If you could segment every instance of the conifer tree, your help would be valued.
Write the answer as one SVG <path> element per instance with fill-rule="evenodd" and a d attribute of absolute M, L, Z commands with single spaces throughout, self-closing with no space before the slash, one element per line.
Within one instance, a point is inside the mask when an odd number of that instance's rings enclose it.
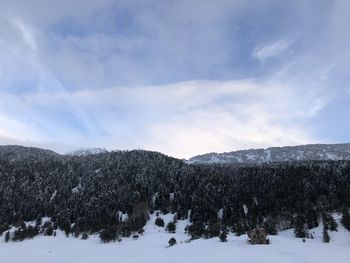
<path fill-rule="evenodd" d="M 295 236 L 299 238 L 303 238 L 307 237 L 307 230 L 305 220 L 303 216 L 299 214 L 298 214 L 296 218 L 294 232 Z"/>
<path fill-rule="evenodd" d="M 350 231 L 350 217 L 349 210 L 350 209 L 347 208 L 343 209 L 343 210 L 341 222 L 345 228 L 349 231 Z"/>
<path fill-rule="evenodd" d="M 323 242 L 328 243 L 329 243 L 330 239 L 329 232 L 328 234 L 328 229 L 325 227 L 323 227 Z"/>
<path fill-rule="evenodd" d="M 227 232 L 228 231 L 224 230 L 220 232 L 219 237 L 220 241 L 222 242 L 226 242 L 227 240 Z"/>
<path fill-rule="evenodd" d="M 171 221 L 167 224 L 166 229 L 167 231 L 171 233 L 175 233 L 176 231 L 176 224 L 172 221 Z"/>
<path fill-rule="evenodd" d="M 5 235 L 5 242 L 8 243 L 10 239 L 10 233 L 8 230 Z"/>

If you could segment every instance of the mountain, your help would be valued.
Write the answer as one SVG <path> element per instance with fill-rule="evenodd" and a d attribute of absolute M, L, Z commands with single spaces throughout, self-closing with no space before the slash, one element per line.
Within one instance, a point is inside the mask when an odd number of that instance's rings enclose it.
<path fill-rule="evenodd" d="M 158 225 L 162 225 L 169 234 L 186 229 L 186 235 L 179 241 L 218 237 L 222 231 L 239 236 L 256 227 L 263 227 L 270 235 L 289 229 L 297 238 L 312 237 L 314 229 L 322 223 L 328 223 L 330 231 L 335 221 L 331 216 L 334 212 L 341 212 L 342 225 L 350 231 L 350 160 L 303 160 L 296 162 L 277 162 L 247 165 L 189 164 L 181 160 L 156 152 L 140 150 L 107 152 L 99 154 L 75 155 L 62 155 L 46 150 L 17 146 L 0 146 L 0 235 L 4 241 L 20 241 L 38 236 L 55 236 L 54 231 L 63 231 L 64 235 L 85 238 L 99 236 L 102 242 L 141 237 L 148 235 L 150 230 L 147 226 L 154 225 L 157 217 L 171 216 L 172 223 L 168 226 L 158 220 Z"/>
<path fill-rule="evenodd" d="M 246 164 L 256 164 L 276 162 L 299 161 L 316 161 L 339 160 L 350 160 L 350 143 L 345 144 L 315 144 L 295 146 L 276 147 L 272 147 L 265 149 L 257 149 L 243 150 L 221 153 L 209 153 L 193 157 L 186 161 L 190 164 L 200 163 L 204 164 L 219 163 Z"/>
<path fill-rule="evenodd" d="M 18 162 L 20 161 L 35 162 L 55 159 L 60 157 L 60 155 L 54 151 L 43 149 L 32 147 L 28 147 L 17 145 L 0 145 L 0 160 L 6 160 L 10 162 Z"/>
<path fill-rule="evenodd" d="M 109 151 L 104 148 L 100 148 L 96 147 L 98 148 L 83 148 L 77 149 L 67 153 L 67 155 L 83 156 L 90 155 L 105 153 L 106 153 Z"/>

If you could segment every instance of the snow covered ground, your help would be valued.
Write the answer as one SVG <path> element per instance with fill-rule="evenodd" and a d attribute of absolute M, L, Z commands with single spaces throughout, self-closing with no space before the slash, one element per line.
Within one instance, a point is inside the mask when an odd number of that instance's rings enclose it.
<path fill-rule="evenodd" d="M 190 263 L 235 262 L 245 263 L 256 262 L 281 262 L 285 263 L 292 262 L 315 262 L 319 263 L 326 262 L 348 262 L 350 255 L 350 233 L 338 223 L 338 232 L 330 232 L 331 240 L 328 244 L 322 242 L 322 226 L 312 230 L 314 239 L 307 239 L 304 244 L 301 239 L 294 238 L 293 230 L 280 232 L 278 236 L 270 236 L 271 245 L 257 245 L 253 246 L 248 244 L 246 234 L 236 238 L 232 233 L 228 238 L 228 242 L 223 243 L 217 238 L 196 240 L 189 243 L 184 243 L 189 238 L 184 232 L 184 227 L 189 223 L 185 221 L 178 221 L 176 234 L 169 234 L 162 228 L 155 226 L 154 221 L 156 216 L 152 216 L 150 220 L 145 227 L 145 234 L 138 239 L 125 238 L 120 242 L 102 244 L 97 236 L 90 236 L 88 240 L 82 240 L 72 237 L 66 238 L 62 232 L 58 232 L 56 237 L 49 237 L 41 236 L 21 242 L 13 242 L 5 243 L 2 236 L 0 244 L 0 261 L 5 263 L 18 262 L 36 263 L 41 262 L 87 263 L 94 262 L 153 263 L 192 262 Z M 168 247 L 168 242 L 171 237 L 175 237 L 178 244 L 172 247 Z M 172 219 L 172 215 L 162 216 L 166 223 Z"/>

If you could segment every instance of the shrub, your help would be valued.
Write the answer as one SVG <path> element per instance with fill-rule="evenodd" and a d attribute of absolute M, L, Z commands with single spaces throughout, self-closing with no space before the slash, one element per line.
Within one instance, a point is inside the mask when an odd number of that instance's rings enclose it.
<path fill-rule="evenodd" d="M 163 219 L 159 217 L 157 217 L 155 221 L 155 225 L 156 225 L 160 227 L 164 227 L 165 224 Z"/>
<path fill-rule="evenodd" d="M 168 223 L 166 227 L 166 230 L 171 233 L 175 233 L 176 231 L 176 224 L 172 221 Z"/>
<path fill-rule="evenodd" d="M 219 235 L 219 238 L 221 242 L 226 242 L 227 240 L 227 232 L 226 231 L 222 231 Z"/>
<path fill-rule="evenodd" d="M 10 239 L 10 233 L 8 230 L 5 235 L 5 242 L 8 243 Z"/>
<path fill-rule="evenodd" d="M 169 246 L 171 246 L 175 245 L 177 241 L 176 240 L 173 236 L 168 242 Z"/>
<path fill-rule="evenodd" d="M 196 239 L 201 238 L 205 230 L 205 227 L 203 223 L 201 222 L 193 222 L 190 226 L 186 227 L 188 232 L 190 235 L 192 239 Z"/>
<path fill-rule="evenodd" d="M 111 241 L 115 241 L 116 239 L 116 232 L 115 230 L 111 228 L 106 228 L 108 229 L 103 229 L 100 233 L 100 238 L 102 242 L 106 243 Z"/>
<path fill-rule="evenodd" d="M 48 236 L 52 236 L 53 234 L 53 229 L 51 225 L 49 227 L 45 229 L 45 231 L 44 235 Z"/>

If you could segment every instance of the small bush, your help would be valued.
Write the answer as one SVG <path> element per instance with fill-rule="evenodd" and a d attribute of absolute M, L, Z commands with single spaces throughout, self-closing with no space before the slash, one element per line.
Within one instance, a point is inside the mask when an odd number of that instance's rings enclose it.
<path fill-rule="evenodd" d="M 53 229 L 51 225 L 49 227 L 45 229 L 44 235 L 48 236 L 52 236 L 53 234 Z"/>
<path fill-rule="evenodd" d="M 219 235 L 219 238 L 221 242 L 226 242 L 227 240 L 227 232 L 226 231 L 222 231 Z"/>
<path fill-rule="evenodd" d="M 169 246 L 171 246 L 175 245 L 177 241 L 176 240 L 176 239 L 172 237 L 168 242 Z"/>
<path fill-rule="evenodd" d="M 155 225 L 156 225 L 160 227 L 164 227 L 165 224 L 163 219 L 159 217 L 157 217 L 155 221 Z"/>
<path fill-rule="evenodd" d="M 175 233 L 176 231 L 176 224 L 172 221 L 168 223 L 166 227 L 166 230 L 171 233 Z"/>
<path fill-rule="evenodd" d="M 10 233 L 8 230 L 5 235 L 5 242 L 8 243 L 10 239 Z"/>
<path fill-rule="evenodd" d="M 106 243 L 111 241 L 115 241 L 116 239 L 116 232 L 111 228 L 107 228 L 109 229 L 105 229 L 100 232 L 100 238 L 102 242 Z"/>

